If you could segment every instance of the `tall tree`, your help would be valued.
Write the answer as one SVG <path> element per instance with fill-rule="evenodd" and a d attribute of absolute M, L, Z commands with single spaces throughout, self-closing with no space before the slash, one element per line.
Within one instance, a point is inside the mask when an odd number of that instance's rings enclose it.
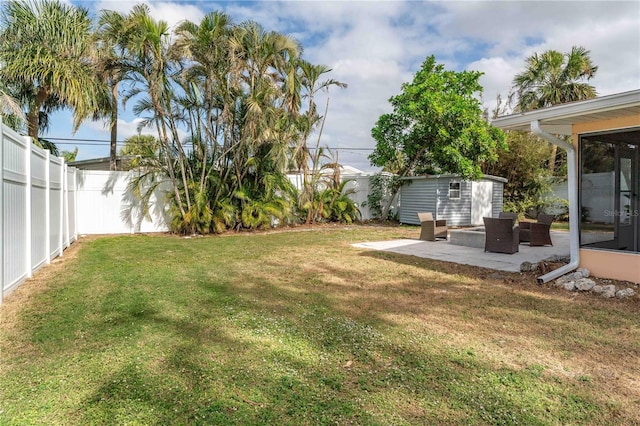
<path fill-rule="evenodd" d="M 80 124 L 95 108 L 95 103 L 99 93 L 104 88 L 95 77 L 93 68 L 89 60 L 91 46 L 90 35 L 92 22 L 86 9 L 67 4 L 56 0 L 44 0 L 35 2 L 19 1 L 11 1 L 4 3 L 2 11 L 2 31 L 0 35 L 0 77 L 19 87 L 26 100 L 27 129 L 29 136 L 37 139 L 40 126 L 41 113 L 72 106 L 74 112 L 74 131 Z"/>
<path fill-rule="evenodd" d="M 535 53 L 526 59 L 526 69 L 514 77 L 513 83 L 518 95 L 517 110 L 523 112 L 564 103 L 594 98 L 597 94 L 594 86 L 587 83 L 596 74 L 598 67 L 593 64 L 590 57 L 590 52 L 583 47 L 574 46 L 569 53 L 562 53 L 555 50 L 549 50 L 539 54 Z M 552 174 L 555 167 L 557 148 L 554 144 L 549 164 L 549 168 Z"/>
<path fill-rule="evenodd" d="M 109 120 L 110 138 L 110 170 L 116 170 L 117 144 L 117 131 L 119 104 L 119 88 L 121 81 L 125 79 L 127 71 L 134 67 L 126 53 L 128 40 L 131 36 L 126 16 L 118 12 L 107 10 L 102 10 L 98 22 L 98 27 L 94 34 L 96 48 L 92 57 L 99 78 L 107 84 L 108 90 L 99 105 L 99 109 L 94 114 L 99 117 L 104 117 Z"/>
<path fill-rule="evenodd" d="M 376 148 L 369 158 L 373 165 L 385 168 L 393 166 L 401 176 L 425 174 L 454 173 L 470 179 L 481 177 L 481 163 L 495 161 L 497 147 L 504 147 L 504 134 L 483 119 L 480 104 L 474 95 L 482 90 L 478 80 L 482 73 L 474 71 L 453 72 L 445 70 L 443 65 L 437 64 L 433 55 L 423 62 L 421 69 L 415 75 L 413 81 L 402 85 L 402 93 L 391 98 L 393 113 L 381 115 L 371 133 L 376 142 Z M 383 219 L 387 215 L 389 208 L 388 204 L 383 211 Z"/>
<path fill-rule="evenodd" d="M 303 182 L 299 203 L 302 206 L 307 205 L 307 223 L 312 223 L 316 214 L 313 207 L 313 201 L 317 196 L 318 187 L 317 183 L 321 156 L 320 143 L 321 132 L 319 133 L 313 156 L 310 151 L 308 140 L 313 130 L 325 120 L 328 108 L 328 101 L 324 116 L 320 115 L 317 110 L 317 106 L 315 102 L 317 94 L 322 91 L 328 91 L 331 86 L 346 88 L 348 84 L 332 79 L 322 79 L 324 75 L 329 73 L 331 69 L 325 65 L 314 65 L 304 60 L 298 60 L 298 74 L 295 79 L 299 79 L 299 90 L 295 91 L 302 98 L 307 98 L 306 113 L 302 114 L 299 119 L 300 136 L 292 154 L 293 158 L 302 174 Z M 337 171 L 340 167 L 336 163 Z"/>

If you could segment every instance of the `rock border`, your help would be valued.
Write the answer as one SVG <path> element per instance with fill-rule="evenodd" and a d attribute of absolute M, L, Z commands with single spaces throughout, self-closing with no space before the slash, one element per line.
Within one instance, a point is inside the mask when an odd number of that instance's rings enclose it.
<path fill-rule="evenodd" d="M 569 273 L 558 278 L 552 282 L 552 286 L 563 288 L 568 291 L 590 292 L 605 298 L 614 298 L 623 299 L 635 296 L 638 285 L 634 285 L 635 289 L 631 287 L 619 288 L 612 284 L 604 285 L 600 285 L 590 277 L 590 270 L 583 268 L 579 268 L 573 272 Z M 520 268 L 521 272 L 533 272 L 546 269 L 546 263 L 568 263 L 568 258 L 560 256 L 554 256 L 537 263 L 523 262 Z"/>

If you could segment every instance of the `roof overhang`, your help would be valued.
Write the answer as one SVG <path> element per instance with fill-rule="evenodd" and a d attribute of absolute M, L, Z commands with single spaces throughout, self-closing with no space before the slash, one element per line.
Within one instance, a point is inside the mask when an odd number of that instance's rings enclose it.
<path fill-rule="evenodd" d="M 541 128 L 548 133 L 566 135 L 572 135 L 574 124 L 612 119 L 628 116 L 640 116 L 640 89 L 637 90 L 604 96 L 583 101 L 579 101 L 512 115 L 499 117 L 493 120 L 491 124 L 496 127 L 507 130 L 530 131 L 531 121 L 538 121 Z"/>

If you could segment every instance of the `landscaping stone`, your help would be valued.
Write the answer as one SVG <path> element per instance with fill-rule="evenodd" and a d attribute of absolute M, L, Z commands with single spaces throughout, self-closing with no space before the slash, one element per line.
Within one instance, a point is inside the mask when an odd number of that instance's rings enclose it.
<path fill-rule="evenodd" d="M 625 288 L 627 289 L 623 289 L 616 292 L 615 295 L 617 298 L 621 299 L 634 296 L 635 295 L 635 291 L 631 288 Z"/>
<path fill-rule="evenodd" d="M 588 278 L 581 278 L 575 281 L 575 286 L 578 290 L 585 291 L 591 291 L 596 284 L 595 281 L 592 280 Z"/>
<path fill-rule="evenodd" d="M 550 263 L 569 263 L 570 259 L 571 258 L 567 256 L 553 255 L 543 260 Z"/>
<path fill-rule="evenodd" d="M 603 286 L 603 290 L 601 294 L 602 297 L 606 298 L 610 298 L 615 297 L 616 292 L 616 288 L 615 285 L 605 285 L 607 286 Z"/>
<path fill-rule="evenodd" d="M 563 284 L 564 289 L 568 291 L 573 291 L 576 289 L 575 282 L 573 281 L 568 281 Z"/>
<path fill-rule="evenodd" d="M 576 279 L 585 278 L 589 277 L 590 276 L 590 272 L 588 269 L 584 268 L 579 268 L 573 274 Z"/>
<path fill-rule="evenodd" d="M 520 267 L 520 271 L 523 272 L 530 272 L 537 271 L 540 267 L 539 263 L 533 263 L 526 261 L 521 263 Z"/>

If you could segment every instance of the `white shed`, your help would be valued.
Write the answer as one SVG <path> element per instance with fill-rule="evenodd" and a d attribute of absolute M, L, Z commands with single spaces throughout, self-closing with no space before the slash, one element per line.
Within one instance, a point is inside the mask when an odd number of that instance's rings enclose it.
<path fill-rule="evenodd" d="M 449 226 L 474 226 L 483 224 L 483 217 L 497 217 L 503 206 L 503 196 L 504 184 L 508 181 L 504 178 L 487 175 L 476 181 L 465 180 L 456 175 L 431 175 L 425 176 L 403 178 L 403 184 L 400 191 L 399 216 L 399 222 L 407 224 L 419 224 L 417 212 L 433 212 L 435 219 L 446 219 Z"/>

